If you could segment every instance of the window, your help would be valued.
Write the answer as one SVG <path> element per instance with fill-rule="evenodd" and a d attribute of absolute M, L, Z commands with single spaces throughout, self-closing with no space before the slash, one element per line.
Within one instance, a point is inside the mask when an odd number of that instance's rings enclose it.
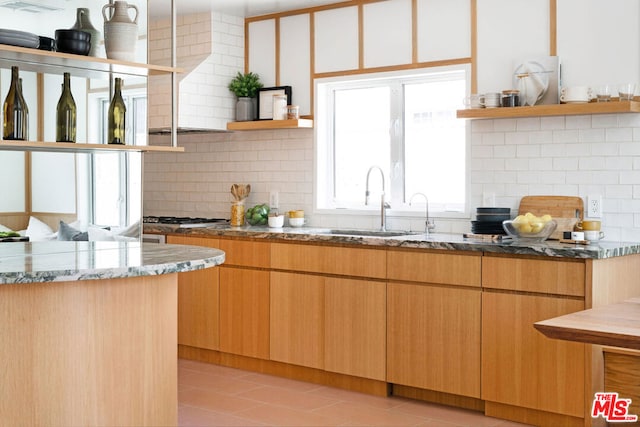
<path fill-rule="evenodd" d="M 87 193 L 93 199 L 90 205 L 92 210 L 87 214 L 91 223 L 108 226 L 126 226 L 139 220 L 142 214 L 142 185 L 141 154 L 134 152 L 107 152 L 92 154 L 86 166 L 88 171 L 87 176 L 92 177 L 91 182 L 92 190 Z M 147 106 L 147 100 L 144 91 L 133 89 L 122 94 L 127 107 L 127 145 L 140 145 L 145 143 L 147 130 L 146 126 Z M 92 98 L 102 118 L 95 125 L 93 136 L 102 144 L 106 144 L 108 112 L 110 101 L 104 93 L 100 93 Z"/>
<path fill-rule="evenodd" d="M 317 182 L 316 206 L 322 210 L 347 209 L 356 210 L 365 208 L 365 187 L 367 172 L 374 164 L 384 171 L 386 200 L 397 213 L 415 210 L 409 207 L 410 197 L 417 192 L 428 196 L 430 211 L 439 215 L 456 216 L 467 211 L 468 181 L 467 177 L 468 135 L 466 121 L 456 119 L 456 110 L 461 108 L 468 89 L 468 66 L 456 66 L 380 74 L 318 80 L 316 87 L 316 118 Z M 371 207 L 380 206 L 376 201 L 382 187 L 380 173 L 376 170 L 370 174 Z M 424 199 L 416 200 L 424 206 Z"/>

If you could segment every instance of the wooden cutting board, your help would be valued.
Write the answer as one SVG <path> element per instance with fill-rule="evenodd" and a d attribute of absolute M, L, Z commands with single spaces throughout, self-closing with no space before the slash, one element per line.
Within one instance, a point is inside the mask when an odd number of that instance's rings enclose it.
<path fill-rule="evenodd" d="M 572 196 L 526 196 L 521 199 L 518 214 L 523 214 L 530 212 L 538 216 L 548 214 L 555 218 L 578 218 L 582 220 L 584 216 L 584 209 L 582 197 Z"/>
<path fill-rule="evenodd" d="M 584 208 L 582 198 L 574 196 L 526 196 L 521 199 L 518 214 L 523 214 L 530 212 L 538 216 L 546 214 L 551 215 L 558 224 L 557 228 L 549 239 L 556 240 L 561 239 L 564 231 L 571 231 L 576 223 L 584 218 Z"/>

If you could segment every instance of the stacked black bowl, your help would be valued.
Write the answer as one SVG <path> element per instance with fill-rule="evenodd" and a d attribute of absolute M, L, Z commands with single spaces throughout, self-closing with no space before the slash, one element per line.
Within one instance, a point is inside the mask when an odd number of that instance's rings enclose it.
<path fill-rule="evenodd" d="M 70 29 L 59 29 L 55 31 L 55 38 L 56 48 L 58 52 L 82 55 L 88 55 L 91 47 L 91 33 Z"/>
<path fill-rule="evenodd" d="M 506 233 L 502 225 L 502 221 L 511 219 L 511 215 L 510 208 L 494 207 L 478 207 L 476 211 L 476 220 L 471 222 L 471 228 L 473 234 L 501 235 L 507 234 Z"/>

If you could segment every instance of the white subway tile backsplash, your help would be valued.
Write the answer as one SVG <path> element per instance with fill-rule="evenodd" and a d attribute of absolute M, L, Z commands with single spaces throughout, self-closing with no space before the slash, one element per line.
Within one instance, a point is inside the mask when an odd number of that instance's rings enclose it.
<path fill-rule="evenodd" d="M 523 145 L 528 144 L 529 140 L 529 136 L 527 133 L 509 132 L 505 134 L 505 142 L 506 144 L 515 145 Z"/>
<path fill-rule="evenodd" d="M 578 115 L 574 116 L 565 116 L 565 129 L 588 129 L 592 127 L 591 122 L 592 124 L 591 115 Z"/>
<path fill-rule="evenodd" d="M 579 141 L 579 131 L 574 129 L 569 130 L 556 130 L 552 132 L 552 141 L 555 143 L 573 143 Z"/>
<path fill-rule="evenodd" d="M 515 119 L 502 119 L 500 120 L 495 120 L 493 124 L 494 131 L 499 132 L 511 132 L 516 130 L 517 120 Z"/>
<path fill-rule="evenodd" d="M 529 118 L 523 118 L 517 119 L 516 129 L 520 132 L 529 131 L 535 131 L 541 129 L 541 119 L 537 117 L 533 117 Z"/>
<path fill-rule="evenodd" d="M 635 142 L 623 142 L 618 145 L 619 153 L 622 156 L 640 156 L 640 141 Z"/>
<path fill-rule="evenodd" d="M 610 128 L 618 126 L 618 115 L 612 114 L 605 114 L 601 115 L 592 115 L 592 128 Z"/>
<path fill-rule="evenodd" d="M 551 117 L 541 117 L 540 128 L 543 130 L 548 130 L 565 129 L 565 116 L 553 116 Z"/>
<path fill-rule="evenodd" d="M 550 130 L 546 130 L 542 131 L 536 131 L 524 133 L 519 134 L 521 139 L 524 143 L 535 144 L 543 144 L 550 143 L 553 139 L 553 132 Z"/>
<path fill-rule="evenodd" d="M 601 129 L 581 129 L 579 132 L 579 142 L 601 142 L 605 140 L 605 129 L 599 128 Z"/>
<path fill-rule="evenodd" d="M 603 158 L 599 157 L 584 157 L 579 159 L 579 166 L 578 166 L 580 170 L 605 170 L 605 162 Z"/>
<path fill-rule="evenodd" d="M 522 145 L 517 147 L 516 153 L 516 157 L 521 158 L 540 157 L 541 147 L 538 145 Z"/>
<path fill-rule="evenodd" d="M 552 169 L 560 171 L 574 171 L 578 170 L 578 162 L 579 162 L 577 158 L 562 157 L 558 157 L 553 159 L 552 164 Z"/>
<path fill-rule="evenodd" d="M 510 160 L 505 164 L 505 168 L 506 170 L 515 171 L 521 171 L 528 170 L 529 163 L 527 158 L 515 158 Z"/>
<path fill-rule="evenodd" d="M 618 142 L 633 141 L 633 132 L 631 128 L 609 128 L 605 130 L 605 141 L 610 142 Z"/>

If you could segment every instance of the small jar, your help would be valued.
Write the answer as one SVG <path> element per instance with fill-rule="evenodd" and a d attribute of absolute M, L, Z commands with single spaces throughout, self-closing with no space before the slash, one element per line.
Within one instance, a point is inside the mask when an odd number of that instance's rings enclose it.
<path fill-rule="evenodd" d="M 231 209 L 230 224 L 231 226 L 238 227 L 244 225 L 245 219 L 245 210 L 244 201 L 237 201 L 232 203 Z"/>
<path fill-rule="evenodd" d="M 515 107 L 520 106 L 520 101 L 519 97 L 520 93 L 519 90 L 502 90 L 502 107 Z"/>
<path fill-rule="evenodd" d="M 293 119 L 298 120 L 299 118 L 299 106 L 295 105 L 288 105 L 287 108 L 287 118 L 289 119 Z"/>
<path fill-rule="evenodd" d="M 273 117 L 272 115 L 273 120 L 285 120 L 287 117 L 287 95 L 273 95 Z"/>

